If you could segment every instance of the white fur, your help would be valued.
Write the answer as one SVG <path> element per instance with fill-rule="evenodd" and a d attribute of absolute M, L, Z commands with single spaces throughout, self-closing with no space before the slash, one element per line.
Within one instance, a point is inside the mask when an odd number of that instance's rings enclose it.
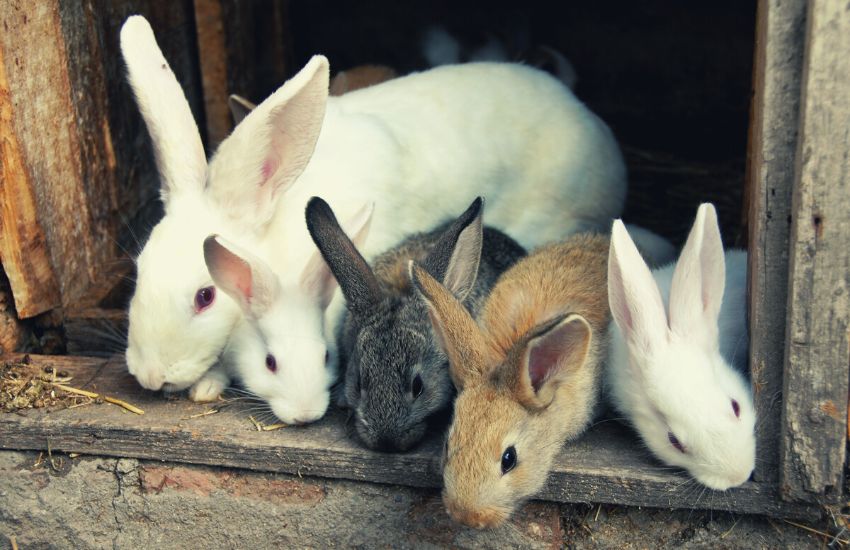
<path fill-rule="evenodd" d="M 150 389 L 186 387 L 201 379 L 225 347 L 230 329 L 239 319 L 239 308 L 221 292 L 212 306 L 196 315 L 192 309 L 194 293 L 211 279 L 199 251 L 206 235 L 215 233 L 249 249 L 268 262 L 284 286 L 293 284 L 316 249 L 305 228 L 304 207 L 311 196 L 321 196 L 345 219 L 365 202 L 376 201 L 371 237 L 364 251 L 367 258 L 397 243 L 405 234 L 433 227 L 479 195 L 487 195 L 489 222 L 530 248 L 580 230 L 605 227 L 621 211 L 626 190 L 624 165 L 616 143 L 607 127 L 558 82 L 541 71 L 514 64 L 485 63 L 442 67 L 396 79 L 338 97 L 327 98 L 328 60 L 316 55 L 299 73 L 250 113 L 218 148 L 203 179 L 204 154 L 187 136 L 197 140 L 197 131 L 176 81 L 167 86 L 160 82 L 175 77 L 160 68 L 164 62 L 145 19 L 132 16 L 122 30 L 121 41 L 131 83 L 152 136 L 163 180 L 166 217 L 156 228 L 140 256 L 136 290 L 130 306 L 128 366 L 141 383 Z M 337 300 L 329 316 L 341 310 Z"/>
<path fill-rule="evenodd" d="M 612 314 L 610 356 L 605 378 L 606 389 L 616 408 L 630 420 L 649 449 L 665 463 L 684 468 L 697 480 L 710 488 L 722 490 L 742 484 L 749 478 L 755 463 L 755 413 L 750 385 L 742 374 L 747 365 L 746 284 L 747 254 L 739 250 L 723 252 L 715 211 L 709 203 L 700 207 L 691 233 L 677 263 L 650 272 L 621 222 L 614 223 L 609 261 L 609 298 Z M 669 438 L 671 432 L 687 450 L 683 454 L 673 446 Z M 740 417 L 736 419 L 731 402 L 734 398 L 740 406 Z"/>

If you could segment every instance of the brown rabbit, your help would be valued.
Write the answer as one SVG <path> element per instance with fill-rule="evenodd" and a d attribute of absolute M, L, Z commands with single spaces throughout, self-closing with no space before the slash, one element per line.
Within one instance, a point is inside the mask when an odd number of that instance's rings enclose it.
<path fill-rule="evenodd" d="M 598 402 L 610 314 L 607 299 L 608 237 L 582 233 L 563 242 L 541 248 L 504 273 L 492 291 L 476 323 L 455 298 L 423 269 L 412 263 L 410 278 L 428 305 L 435 332 L 449 358 L 451 376 L 460 393 L 455 403 L 454 419 L 447 438 L 444 460 L 444 501 L 450 515 L 457 521 L 476 528 L 495 526 L 506 520 L 523 500 L 534 495 L 544 484 L 553 460 L 565 441 L 582 433 L 591 422 Z"/>

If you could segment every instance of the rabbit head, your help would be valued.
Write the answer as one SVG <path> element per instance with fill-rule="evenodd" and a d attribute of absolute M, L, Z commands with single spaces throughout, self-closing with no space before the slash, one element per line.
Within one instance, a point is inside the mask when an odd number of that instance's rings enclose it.
<path fill-rule="evenodd" d="M 609 301 L 613 319 L 627 347 L 629 384 L 617 379 L 612 384 L 623 384 L 633 406 L 632 420 L 645 443 L 655 455 L 665 462 L 685 469 L 697 480 L 710 488 L 722 490 L 741 484 L 749 478 L 755 463 L 755 413 L 750 388 L 743 376 L 731 367 L 719 352 L 718 319 L 724 292 L 725 276 L 724 255 L 715 210 L 709 203 L 699 207 L 694 224 L 674 270 L 667 312 L 659 288 L 621 221 L 613 225 L 608 269 Z"/>
<path fill-rule="evenodd" d="M 228 362 L 247 391 L 266 402 L 277 417 L 288 424 L 303 424 L 317 420 L 324 415 L 330 400 L 330 388 L 335 380 L 335 351 L 325 338 L 325 311 L 337 286 L 332 274 L 319 253 L 315 252 L 295 283 L 284 283 L 262 259 L 216 235 L 211 235 L 204 242 L 204 257 L 214 282 L 240 306 L 245 317 L 228 347 Z M 371 208 L 364 208 L 355 218 L 354 239 L 365 239 L 371 217 Z"/>
<path fill-rule="evenodd" d="M 300 175 L 310 158 L 323 120 L 328 83 L 328 60 L 319 55 L 245 118 L 219 148 L 208 167 L 199 132 L 182 89 L 161 52 L 148 23 L 142 16 L 131 16 L 121 29 L 121 51 L 127 66 L 128 79 L 150 135 L 161 181 L 161 198 L 165 205 L 165 216 L 153 230 L 137 260 L 138 272 L 136 286 L 129 310 L 129 330 L 126 357 L 129 370 L 145 388 L 179 390 L 195 384 L 218 359 L 239 316 L 239 306 L 224 293 L 217 293 L 202 256 L 202 245 L 207 235 L 214 233 L 251 240 L 261 240 L 275 212 L 277 199 Z"/>
<path fill-rule="evenodd" d="M 412 264 L 410 276 L 413 283 L 427 304 L 435 332 L 449 358 L 451 375 L 460 392 L 455 402 L 453 422 L 447 435 L 443 459 L 444 467 L 443 498 L 449 513 L 455 520 L 475 528 L 494 527 L 505 521 L 523 500 L 533 496 L 544 484 L 554 458 L 563 443 L 564 433 L 553 427 L 553 417 L 571 417 L 570 412 L 555 395 L 561 387 L 572 386 L 577 391 L 588 391 L 582 369 L 595 345 L 590 324 L 579 313 L 562 314 L 536 326 L 505 350 L 480 328 L 456 298 L 419 266 Z M 586 424 L 587 418 L 566 418 L 567 429 L 576 432 Z"/>
<path fill-rule="evenodd" d="M 353 410 L 356 430 L 361 440 L 370 448 L 391 451 L 407 450 L 421 440 L 426 431 L 428 417 L 449 405 L 453 391 L 447 371 L 446 356 L 434 341 L 426 307 L 408 285 L 406 253 L 422 253 L 427 270 L 442 281 L 458 299 L 463 300 L 470 294 L 476 281 L 481 253 L 483 234 L 482 216 L 483 200 L 479 198 L 457 219 L 442 231 L 434 242 L 429 242 L 430 233 L 413 237 L 389 253 L 389 269 L 382 265 L 380 279 L 339 227 L 331 210 L 321 199 L 313 198 L 308 205 L 307 216 L 310 233 L 336 276 L 347 302 L 349 312 L 343 324 L 341 346 L 345 350 L 346 372 L 341 404 Z M 430 248 L 427 252 L 411 249 Z"/>

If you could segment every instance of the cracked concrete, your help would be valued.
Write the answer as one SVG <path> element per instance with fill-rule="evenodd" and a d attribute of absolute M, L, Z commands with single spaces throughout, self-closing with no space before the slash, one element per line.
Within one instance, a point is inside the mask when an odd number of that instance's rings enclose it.
<path fill-rule="evenodd" d="M 438 492 L 400 487 L 128 459 L 89 457 L 67 458 L 35 466 L 39 453 L 0 451 L 0 549 L 14 535 L 20 548 L 214 548 L 273 547 L 514 548 L 694 547 L 761 548 L 814 545 L 820 542 L 799 529 L 771 526 L 764 518 L 650 510 L 616 507 L 563 506 L 535 501 L 524 506 L 508 525 L 496 530 L 479 532 L 455 525 L 444 512 Z"/>

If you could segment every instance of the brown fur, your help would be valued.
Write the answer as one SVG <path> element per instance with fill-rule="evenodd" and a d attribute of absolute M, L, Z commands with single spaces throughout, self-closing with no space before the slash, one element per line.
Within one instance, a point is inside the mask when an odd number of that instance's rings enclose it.
<path fill-rule="evenodd" d="M 330 95 L 337 96 L 353 91 L 364 88 L 390 80 L 398 76 L 394 69 L 387 66 L 379 65 L 360 65 L 338 73 L 330 80 Z"/>
<path fill-rule="evenodd" d="M 413 271 L 414 281 L 425 298 L 450 358 L 452 375 L 462 390 L 455 403 L 455 416 L 450 430 L 444 473 L 444 500 L 453 518 L 473 527 L 495 526 L 505 520 L 522 500 L 531 496 L 543 486 L 554 457 L 565 440 L 576 437 L 588 426 L 597 403 L 610 314 L 607 299 L 607 272 L 608 238 L 586 234 L 538 250 L 503 274 L 485 304 L 477 325 L 437 283 L 418 270 Z M 528 343 L 572 313 L 576 342 L 568 347 L 554 374 L 535 393 L 527 374 Z M 512 445 L 517 450 L 517 467 L 502 476 L 501 455 Z"/>

